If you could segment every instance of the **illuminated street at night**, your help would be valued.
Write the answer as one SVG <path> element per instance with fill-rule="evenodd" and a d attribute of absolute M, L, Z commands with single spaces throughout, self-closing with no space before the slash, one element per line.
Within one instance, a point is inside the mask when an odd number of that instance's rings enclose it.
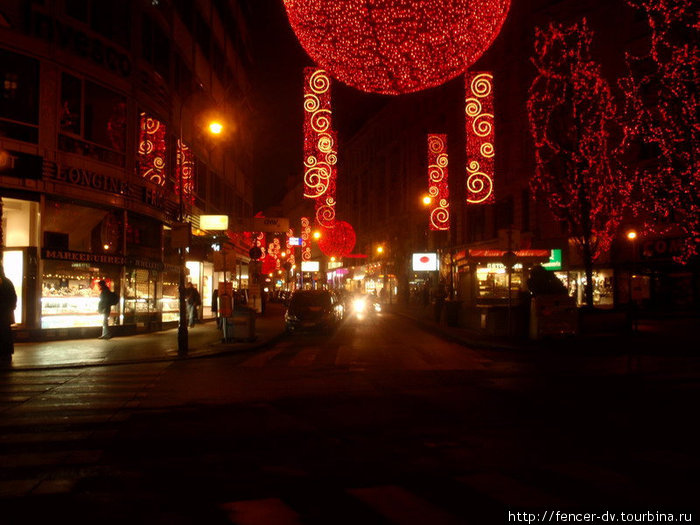
<path fill-rule="evenodd" d="M 689 511 L 697 493 L 697 427 L 693 420 L 700 362 L 697 357 L 674 353 L 644 351 L 632 356 L 620 348 L 599 348 L 594 355 L 576 350 L 569 356 L 545 351 L 478 350 L 446 341 L 399 315 L 383 313 L 371 320 L 347 319 L 335 334 L 300 333 L 287 336 L 271 347 L 201 359 L 104 367 L 49 369 L 2 374 L 2 491 L 6 499 L 3 512 L 6 523 L 38 523 L 79 510 L 78 523 L 120 523 L 135 515 L 146 523 L 505 523 L 507 510 L 630 511 L 645 508 Z"/>
<path fill-rule="evenodd" d="M 693 0 L 1 0 L 0 5 L 0 525 L 47 524 L 424 525 L 538 523 L 693 523 L 699 520 L 700 250 L 700 11 Z"/>

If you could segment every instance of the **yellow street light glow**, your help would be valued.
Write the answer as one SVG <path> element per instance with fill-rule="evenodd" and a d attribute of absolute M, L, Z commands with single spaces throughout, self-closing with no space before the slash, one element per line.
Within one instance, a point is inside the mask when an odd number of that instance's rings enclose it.
<path fill-rule="evenodd" d="M 104 244 L 103 246 L 104 250 L 109 250 L 110 246 L 109 244 Z"/>
<path fill-rule="evenodd" d="M 321 233 L 319 231 L 315 231 L 313 234 L 314 239 L 319 239 L 321 237 Z"/>
<path fill-rule="evenodd" d="M 334 262 L 336 261 L 336 257 L 332 256 L 330 260 L 332 261 L 330 262 Z"/>
<path fill-rule="evenodd" d="M 627 238 L 630 240 L 635 240 L 637 237 L 637 233 L 635 230 L 631 230 L 627 232 Z"/>
<path fill-rule="evenodd" d="M 422 198 L 422 200 L 423 204 L 427 206 L 427 205 L 431 204 L 432 200 L 433 199 L 429 196 L 427 195 Z"/>
<path fill-rule="evenodd" d="M 377 249 L 377 253 L 383 253 L 384 249 L 383 246 L 378 246 Z"/>
<path fill-rule="evenodd" d="M 221 133 L 223 129 L 223 125 L 216 121 L 214 121 L 209 124 L 209 130 L 212 134 L 216 134 L 217 135 Z"/>
<path fill-rule="evenodd" d="M 286 257 L 286 255 L 287 255 L 285 251 L 282 251 L 281 253 L 281 257 Z"/>

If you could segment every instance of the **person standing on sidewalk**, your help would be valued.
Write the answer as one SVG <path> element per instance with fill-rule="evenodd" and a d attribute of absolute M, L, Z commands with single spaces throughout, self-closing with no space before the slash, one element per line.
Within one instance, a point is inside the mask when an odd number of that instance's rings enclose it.
<path fill-rule="evenodd" d="M 98 285 L 101 291 L 98 306 L 98 312 L 103 315 L 102 335 L 98 337 L 101 339 L 109 339 L 112 337 L 109 325 L 109 319 L 111 312 L 111 307 L 113 303 L 112 293 L 105 281 L 101 280 Z"/>
<path fill-rule="evenodd" d="M 11 361 L 14 351 L 13 338 L 11 326 L 15 322 L 14 313 L 17 303 L 17 297 L 13 283 L 5 276 L 2 264 L 0 264 L 0 359 L 3 361 Z"/>
<path fill-rule="evenodd" d="M 188 282 L 186 289 L 185 296 L 187 304 L 188 316 L 188 323 L 189 327 L 194 327 L 197 320 L 198 314 L 198 308 L 201 304 L 201 297 L 197 289 L 193 286 L 192 282 Z"/>

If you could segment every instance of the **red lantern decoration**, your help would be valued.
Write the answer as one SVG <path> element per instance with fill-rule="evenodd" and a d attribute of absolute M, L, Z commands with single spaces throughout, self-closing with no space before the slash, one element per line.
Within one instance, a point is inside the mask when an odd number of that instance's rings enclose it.
<path fill-rule="evenodd" d="M 320 250 L 328 257 L 332 257 L 341 258 L 351 253 L 355 246 L 356 236 L 353 227 L 348 223 L 344 221 L 336 221 L 335 226 L 331 229 L 324 229 L 318 242 Z"/>
<path fill-rule="evenodd" d="M 511 0 L 284 0 L 290 23 L 302 45 L 313 60 L 337 79 L 363 91 L 394 95 L 418 91 L 440 85 L 462 73 L 483 54 L 498 34 L 508 12 Z"/>
<path fill-rule="evenodd" d="M 140 113 L 140 125 L 138 159 L 138 167 L 140 176 L 145 179 L 160 186 L 164 186 L 166 179 L 165 175 L 166 171 L 166 125 L 144 112 Z"/>

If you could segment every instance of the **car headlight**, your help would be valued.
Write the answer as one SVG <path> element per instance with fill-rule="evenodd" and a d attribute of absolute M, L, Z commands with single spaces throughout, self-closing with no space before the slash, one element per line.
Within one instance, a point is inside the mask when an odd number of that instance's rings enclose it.
<path fill-rule="evenodd" d="M 353 308 L 355 312 L 360 313 L 364 312 L 366 308 L 366 301 L 363 299 L 356 299 L 353 303 Z"/>

